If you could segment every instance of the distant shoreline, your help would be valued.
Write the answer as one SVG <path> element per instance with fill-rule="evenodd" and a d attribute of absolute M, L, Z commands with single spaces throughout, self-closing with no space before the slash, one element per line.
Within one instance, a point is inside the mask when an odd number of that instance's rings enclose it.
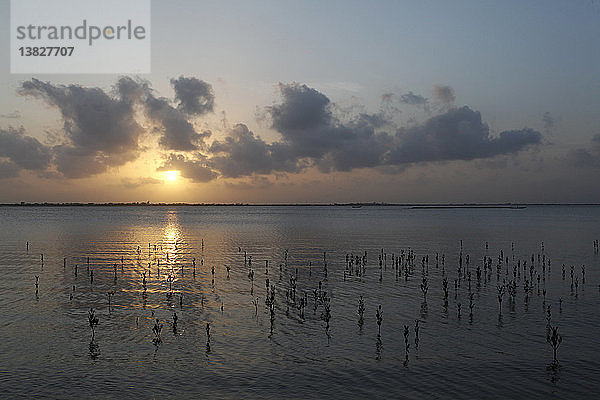
<path fill-rule="evenodd" d="M 119 202 L 95 203 L 82 203 L 78 202 L 68 203 L 54 203 L 48 202 L 36 203 L 22 202 L 20 203 L 0 203 L 0 207 L 166 207 L 241 207 L 333 207 L 351 207 L 355 209 L 359 209 L 363 207 L 406 207 L 412 209 L 455 209 L 460 208 L 464 209 L 487 208 L 522 209 L 531 206 L 600 206 L 600 204 L 594 203 L 482 203 L 449 203 L 445 204 L 393 203 L 374 202 L 370 203 L 262 203 L 161 203 L 139 202 L 117 203 Z"/>

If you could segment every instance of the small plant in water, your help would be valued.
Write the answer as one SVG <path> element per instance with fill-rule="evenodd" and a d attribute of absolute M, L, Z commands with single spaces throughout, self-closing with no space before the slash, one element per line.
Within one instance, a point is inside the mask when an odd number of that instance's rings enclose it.
<path fill-rule="evenodd" d="M 115 293 L 114 291 L 110 291 L 106 293 L 108 300 L 109 310 L 109 314 L 112 311 L 111 306 L 112 301 L 112 297 L 113 297 Z"/>
<path fill-rule="evenodd" d="M 414 329 L 415 333 L 415 346 L 418 350 L 419 342 L 419 329 L 420 329 L 419 325 L 419 321 L 417 318 L 415 321 L 415 325 Z"/>
<path fill-rule="evenodd" d="M 498 291 L 499 313 L 500 312 L 501 314 L 502 310 L 502 305 L 503 297 L 505 293 L 506 289 L 504 285 L 498 285 L 497 289 Z"/>
<path fill-rule="evenodd" d="M 362 294 L 359 299 L 358 307 L 358 311 L 359 317 L 358 324 L 361 328 L 364 322 L 364 313 L 365 307 L 364 302 Z"/>
<path fill-rule="evenodd" d="M 552 346 L 553 350 L 553 367 L 557 367 L 558 365 L 557 354 L 557 349 L 560 345 L 561 344 L 563 339 L 561 335 L 559 334 L 558 333 L 558 327 L 549 326 L 550 330 L 550 334 L 547 337 L 547 342 Z"/>
<path fill-rule="evenodd" d="M 98 325 L 99 321 L 98 317 L 95 314 L 95 310 L 91 307 L 88 313 L 88 320 L 90 327 L 92 330 L 92 341 L 94 340 L 95 336 L 95 327 Z"/>
<path fill-rule="evenodd" d="M 408 363 L 409 351 L 410 344 L 409 341 L 409 327 L 408 325 L 404 325 L 404 331 L 405 351 L 405 357 L 404 366 L 406 367 Z"/>
<path fill-rule="evenodd" d="M 176 312 L 174 312 L 173 315 L 173 331 L 174 335 L 177 335 L 178 325 L 178 317 Z"/>
<path fill-rule="evenodd" d="M 428 290 L 428 282 L 427 277 L 423 276 L 421 285 L 420 286 L 424 297 L 424 301 L 426 301 L 427 292 Z"/>
<path fill-rule="evenodd" d="M 257 296 L 256 299 L 253 299 L 252 302 L 254 306 L 255 310 L 255 316 L 257 316 L 258 312 L 258 305 L 259 299 Z"/>
<path fill-rule="evenodd" d="M 443 298 L 444 302 L 443 304 L 445 309 L 448 305 L 448 281 L 446 277 L 444 277 L 442 282 L 442 286 L 444 294 Z"/>
<path fill-rule="evenodd" d="M 473 312 L 474 304 L 473 300 L 474 296 L 474 293 L 470 293 L 469 296 L 469 308 L 470 312 L 469 315 L 471 322 L 473 318 Z"/>
<path fill-rule="evenodd" d="M 152 342 L 156 345 L 160 344 L 162 341 L 161 334 L 163 326 L 162 322 L 161 324 L 158 318 L 156 320 L 152 330 L 155 336 Z"/>
<path fill-rule="evenodd" d="M 376 316 L 378 328 L 378 335 L 380 335 L 380 331 L 381 327 L 383 311 L 382 313 L 382 307 L 380 304 L 376 312 Z"/>

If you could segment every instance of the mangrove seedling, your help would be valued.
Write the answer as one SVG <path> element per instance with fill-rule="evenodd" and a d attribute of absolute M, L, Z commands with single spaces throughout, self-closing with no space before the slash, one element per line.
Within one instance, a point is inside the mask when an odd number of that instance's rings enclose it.
<path fill-rule="evenodd" d="M 378 328 L 378 335 L 380 335 L 380 332 L 382 320 L 382 307 L 380 304 L 376 312 L 376 316 Z"/>
<path fill-rule="evenodd" d="M 444 304 L 447 305 L 448 301 L 448 282 L 446 277 L 444 277 L 442 283 L 444 295 Z"/>
<path fill-rule="evenodd" d="M 164 324 L 160 323 L 159 319 L 156 319 L 155 323 L 152 330 L 155 336 L 153 340 L 154 344 L 157 345 L 161 343 L 162 342 L 161 335 L 163 325 Z"/>
<path fill-rule="evenodd" d="M 506 290 L 504 285 L 498 285 L 497 288 L 498 292 L 499 310 L 500 314 L 502 312 L 502 308 L 501 307 L 504 295 Z"/>
<path fill-rule="evenodd" d="M 252 302 L 255 308 L 255 316 L 257 316 L 258 312 L 258 305 L 259 299 L 257 296 L 256 299 L 253 299 Z"/>
<path fill-rule="evenodd" d="M 423 276 L 421 285 L 420 286 L 424 297 L 424 301 L 426 301 L 426 297 L 428 289 L 428 282 L 427 277 Z"/>
<path fill-rule="evenodd" d="M 364 322 L 364 311 L 365 309 L 364 302 L 362 294 L 359 299 L 358 308 L 358 314 L 359 316 L 358 325 L 362 327 L 362 326 Z"/>
<path fill-rule="evenodd" d="M 110 291 L 108 292 L 107 293 L 108 302 L 109 308 L 109 314 L 111 311 L 111 305 L 112 297 L 113 297 L 115 293 L 114 291 Z"/>
<path fill-rule="evenodd" d="M 92 341 L 94 340 L 95 334 L 95 327 L 98 325 L 99 321 L 98 317 L 95 314 L 95 310 L 91 307 L 88 313 L 88 320 L 90 327 L 92 330 Z"/>
<path fill-rule="evenodd" d="M 415 321 L 415 325 L 414 329 L 415 333 L 415 346 L 418 350 L 419 340 L 419 329 L 420 329 L 419 325 L 419 321 L 417 318 Z"/>
<path fill-rule="evenodd" d="M 474 293 L 470 293 L 469 296 L 469 307 L 470 313 L 469 315 L 472 322 L 473 316 L 473 309 L 474 305 L 473 301 Z"/>
<path fill-rule="evenodd" d="M 550 332 L 551 332 L 548 339 L 548 343 L 552 346 L 553 350 L 553 366 L 558 366 L 557 355 L 557 349 L 560 345 L 561 344 L 563 339 L 561 335 L 559 334 L 558 333 L 558 327 L 556 327 L 550 326 Z"/>
<path fill-rule="evenodd" d="M 408 325 L 404 325 L 404 331 L 405 351 L 405 357 L 404 366 L 406 366 L 408 362 L 409 349 L 410 345 L 409 340 L 409 327 Z"/>

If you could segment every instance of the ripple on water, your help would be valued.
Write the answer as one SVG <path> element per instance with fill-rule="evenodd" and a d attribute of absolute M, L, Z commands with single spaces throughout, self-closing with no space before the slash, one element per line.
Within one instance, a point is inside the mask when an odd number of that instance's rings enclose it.
<path fill-rule="evenodd" d="M 3 228 L 0 232 L 0 327 L 0 388 L 5 396 L 90 397 L 182 397 L 341 398 L 583 398 L 600 390 L 595 374 L 600 367 L 597 309 L 600 257 L 592 253 L 592 241 L 600 237 L 600 208 L 529 207 L 524 210 L 410 210 L 399 207 L 363 207 L 360 211 L 338 207 L 232 207 L 2 208 Z M 501 268 L 500 282 L 496 281 L 495 267 L 500 250 L 512 261 L 511 242 L 515 243 L 515 260 L 527 260 L 540 252 L 541 240 L 553 266 L 546 276 L 546 302 L 534 289 L 525 303 L 522 276 L 513 305 L 504 297 L 500 319 L 496 285 L 512 278 Z M 564 341 L 559 350 L 560 370 L 547 370 L 553 354 L 545 340 L 546 306 L 552 305 L 552 323 L 559 325 Z M 463 280 L 454 297 L 461 238 L 464 255 L 470 255 L 474 301 L 473 320 L 469 316 L 468 284 Z M 408 280 L 397 276 L 390 255 L 415 250 L 415 268 Z M 365 276 L 359 277 L 344 274 L 346 254 L 361 255 L 368 252 Z M 484 255 L 487 240 L 493 263 L 491 280 L 476 283 L 474 270 Z M 302 319 L 298 307 L 286 306 L 286 293 L 297 268 L 297 298 L 309 299 Z M 320 281 L 331 302 L 331 325 L 327 331 L 321 301 L 314 311 L 314 292 Z M 586 264 L 586 282 L 575 297 L 570 290 L 569 265 L 581 276 L 580 265 Z M 435 253 L 444 254 L 449 286 L 448 307 L 443 306 L 442 266 L 435 267 Z M 94 338 L 98 355 L 90 357 L 91 330 L 86 319 L 91 306 L 100 320 Z M 427 304 L 423 304 L 421 257 L 429 254 Z M 277 290 L 272 333 L 265 278 Z M 152 328 L 157 318 L 163 325 L 161 345 L 154 346 Z M 381 303 L 383 311 L 381 337 L 377 339 L 376 308 Z M 358 326 L 358 296 L 365 300 L 364 325 Z M 404 324 L 409 326 L 409 362 L 405 365 Z M 243 250 L 252 258 L 254 284 L 249 278 Z M 377 257 L 383 247 L 388 262 L 380 271 Z M 414 320 L 420 319 L 419 347 L 415 344 Z M 567 266 L 566 280 L 561 279 L 561 263 Z M 177 332 L 173 330 L 173 313 L 178 313 Z M 38 300 L 35 296 L 35 275 L 39 276 Z M 207 346 L 206 324 L 210 322 L 210 341 Z M 114 291 L 109 310 L 107 292 Z M 461 319 L 457 314 L 457 303 L 462 303 Z M 322 263 L 326 251 L 327 275 Z M 557 299 L 563 298 L 562 313 Z"/>

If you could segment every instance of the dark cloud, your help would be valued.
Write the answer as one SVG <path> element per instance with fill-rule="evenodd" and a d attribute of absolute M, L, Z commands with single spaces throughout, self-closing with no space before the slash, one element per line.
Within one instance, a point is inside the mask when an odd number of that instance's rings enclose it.
<path fill-rule="evenodd" d="M 9 160 L 0 160 L 0 179 L 15 177 L 19 175 L 20 168 L 13 162 Z"/>
<path fill-rule="evenodd" d="M 399 129 L 395 119 L 400 111 L 397 107 L 401 103 L 428 107 L 429 100 L 411 91 L 402 95 L 386 94 L 382 96 L 382 108 L 377 113 L 366 113 L 362 107 L 346 110 L 331 102 L 326 95 L 308 86 L 296 83 L 278 85 L 282 100 L 265 109 L 270 125 L 281 136 L 278 140 L 268 143 L 241 123 L 226 129 L 226 135 L 208 145 L 205 140 L 212 135 L 210 131 L 198 132 L 189 118 L 213 111 L 214 96 L 210 85 L 198 79 L 181 77 L 170 80 L 176 93 L 173 101 L 156 95 L 147 81 L 125 77 L 119 80 L 110 94 L 98 88 L 85 88 L 75 85 L 55 85 L 34 79 L 22 83 L 20 93 L 40 98 L 59 109 L 63 118 L 65 140 L 50 150 L 36 141 L 23 140 L 40 153 L 36 168 L 45 169 L 53 156 L 56 169 L 66 177 L 77 178 L 94 175 L 137 159 L 144 150 L 139 144 L 144 131 L 135 120 L 135 111 L 140 108 L 152 125 L 152 133 L 158 133 L 160 147 L 170 152 L 158 170 L 179 170 L 182 176 L 197 182 L 207 182 L 217 178 L 235 178 L 282 173 L 298 173 L 308 167 L 317 167 L 321 172 L 348 171 L 359 168 L 377 168 L 384 171 L 399 171 L 414 163 L 488 158 L 503 154 L 511 154 L 541 142 L 541 133 L 528 129 L 505 131 L 492 138 L 480 114 L 468 107 L 450 108 L 455 96 L 451 87 L 435 85 L 435 98 L 446 105 L 445 112 L 414 126 Z M 124 180 L 123 185 L 133 187 L 153 182 L 136 180 Z M 27 159 L 9 157 L 9 161 L 22 168 Z M 11 164 L 5 164 L 4 170 L 11 172 Z"/>
<path fill-rule="evenodd" d="M 283 153 L 296 159 L 305 158 L 321 159 L 330 151 L 339 147 L 342 143 L 354 140 L 358 137 L 373 133 L 363 129 L 368 126 L 373 127 L 373 120 L 378 125 L 382 122 L 376 118 L 369 121 L 369 114 L 363 114 L 356 126 L 346 126 L 338 121 L 332 114 L 329 99 L 323 94 L 305 85 L 300 85 L 296 83 L 291 84 L 280 84 L 280 89 L 283 101 L 279 104 L 272 106 L 267 109 L 272 121 L 272 128 L 279 132 L 283 139 L 281 144 L 289 147 Z"/>
<path fill-rule="evenodd" d="M 414 105 L 419 105 L 423 106 L 427 104 L 428 100 L 424 97 L 420 95 L 416 94 L 411 91 L 408 91 L 410 92 L 400 95 L 400 101 L 405 104 Z"/>
<path fill-rule="evenodd" d="M 131 101 L 124 97 L 112 97 L 99 88 L 86 88 L 76 85 L 55 85 L 35 79 L 22 82 L 19 92 L 23 95 L 33 96 L 45 100 L 49 105 L 57 107 L 61 112 L 66 143 L 55 147 L 57 170 L 67 177 L 83 177 L 106 171 L 110 167 L 120 166 L 137 158 L 141 152 L 139 141 L 143 131 L 135 120 Z"/>
<path fill-rule="evenodd" d="M 393 126 L 395 125 L 391 120 L 388 113 L 383 112 L 376 113 L 360 113 L 357 118 L 355 117 L 349 122 L 352 123 L 357 120 L 363 122 L 376 129 L 381 128 Z"/>
<path fill-rule="evenodd" d="M 188 119 L 188 114 L 200 114 L 212 110 L 213 99 L 212 90 L 208 84 L 194 78 L 181 78 L 172 81 L 179 104 L 178 108 L 173 107 L 168 99 L 155 96 L 148 82 L 124 77 L 117 82 L 113 91 L 109 93 L 99 88 L 87 88 L 76 85 L 55 85 L 35 79 L 23 82 L 19 91 L 23 95 L 37 97 L 58 108 L 63 119 L 64 142 L 53 148 L 57 170 L 65 176 L 71 178 L 80 178 L 104 172 L 113 167 L 121 166 L 128 162 L 136 160 L 143 151 L 140 144 L 144 129 L 136 122 L 135 115 L 137 106 L 141 106 L 150 121 L 155 125 L 152 133 L 158 133 L 160 146 L 166 150 L 183 151 L 195 151 L 205 147 L 204 140 L 211 135 L 210 131 L 197 132 L 193 125 Z"/>
<path fill-rule="evenodd" d="M 434 89 L 434 98 L 444 104 L 448 106 L 453 104 L 455 100 L 455 96 L 453 88 L 449 86 L 436 84 L 433 89 Z"/>
<path fill-rule="evenodd" d="M 58 171 L 64 176 L 68 178 L 83 178 L 102 173 L 106 171 L 110 166 L 123 164 L 126 162 L 118 162 L 113 164 L 112 155 L 105 156 L 105 152 L 91 152 L 87 149 L 69 145 L 58 145 L 53 147 L 54 157 L 54 163 Z"/>
<path fill-rule="evenodd" d="M 196 158 L 189 158 L 180 154 L 170 154 L 165 161 L 162 166 L 158 168 L 158 171 L 164 171 L 175 170 L 179 171 L 182 177 L 190 179 L 195 182 L 208 182 L 216 178 L 219 175 L 211 169 L 206 160 L 206 157 L 201 154 L 196 154 Z"/>
<path fill-rule="evenodd" d="M 235 181 L 233 182 L 225 181 L 224 185 L 228 188 L 235 190 L 248 190 L 265 189 L 274 185 L 273 181 L 263 176 L 253 176 L 248 179 Z M 280 185 L 286 185 L 289 183 L 280 183 Z"/>
<path fill-rule="evenodd" d="M 197 151 L 205 146 L 204 139 L 211 135 L 211 131 L 197 132 L 189 118 L 189 114 L 200 114 L 212 109 L 212 90 L 209 85 L 206 90 L 202 91 L 206 83 L 194 78 L 181 78 L 171 81 L 175 89 L 176 98 L 179 102 L 178 108 L 173 107 L 169 99 L 155 96 L 148 82 L 137 80 L 127 77 L 122 77 L 117 84 L 117 91 L 122 101 L 127 103 L 130 107 L 136 104 L 141 105 L 148 119 L 155 125 L 154 132 L 159 134 L 159 144 L 164 150 L 185 151 Z M 203 97 L 210 95 L 210 101 Z M 186 89 L 187 84 L 192 85 Z"/>
<path fill-rule="evenodd" d="M 378 168 L 386 170 L 400 169 L 412 163 L 459 160 L 468 160 L 493 157 L 497 155 L 515 153 L 529 146 L 541 143 L 541 133 L 530 129 L 503 131 L 496 137 L 490 137 L 488 126 L 482 122 L 481 115 L 467 107 L 452 109 L 440 115 L 430 118 L 423 123 L 409 128 L 397 129 L 391 120 L 392 116 L 382 112 L 374 114 L 358 113 L 343 122 L 334 115 L 335 105 L 323 94 L 305 85 L 294 84 L 280 84 L 282 102 L 266 108 L 271 120 L 271 127 L 281 134 L 281 140 L 269 144 L 257 137 L 243 125 L 236 126 L 224 140 L 214 142 L 208 151 L 213 155 L 207 163 L 224 177 L 239 177 L 254 174 L 268 174 L 272 172 L 298 172 L 309 166 L 316 166 L 321 172 L 348 171 L 358 168 Z"/>
<path fill-rule="evenodd" d="M 171 83 L 175 91 L 175 99 L 178 103 L 177 108 L 185 113 L 193 115 L 200 115 L 213 111 L 214 103 L 214 95 L 211 85 L 194 77 L 188 78 L 182 76 L 177 79 L 171 79 Z"/>
<path fill-rule="evenodd" d="M 211 131 L 205 131 L 199 134 L 192 124 L 183 113 L 170 105 L 167 99 L 163 98 L 157 98 L 148 93 L 145 102 L 147 116 L 155 123 L 159 124 L 158 130 L 162 133 L 159 142 L 160 146 L 166 150 L 183 151 L 194 151 L 204 147 L 204 139 L 211 135 Z"/>
<path fill-rule="evenodd" d="M 293 141 L 294 139 L 305 140 L 304 136 L 309 132 L 321 126 L 330 124 L 332 116 L 329 108 L 330 100 L 323 94 L 314 89 L 295 83 L 290 84 L 279 84 L 279 88 L 283 99 L 283 103 L 269 107 L 268 111 L 272 119 L 272 124 L 274 129 L 286 135 L 285 138 Z"/>
<path fill-rule="evenodd" d="M 176 98 L 179 102 L 178 108 L 172 107 L 170 99 L 155 96 L 148 82 L 125 77 L 120 79 L 117 86 L 121 98 L 132 104 L 141 104 L 148 118 L 155 124 L 155 131 L 160 134 L 159 143 L 165 150 L 184 151 L 197 151 L 205 146 L 204 140 L 211 135 L 211 131 L 197 132 L 189 118 L 189 114 L 202 114 L 212 110 L 213 99 L 212 88 L 206 83 L 195 78 L 180 78 L 171 82 L 175 89 Z"/>
<path fill-rule="evenodd" d="M 331 127 L 331 131 L 337 139 L 336 143 L 319 159 L 313 160 L 321 172 L 328 172 L 332 170 L 343 171 L 349 171 L 356 168 L 380 167 L 385 162 L 384 156 L 394 144 L 393 139 L 387 132 L 376 132 L 376 125 L 373 125 L 370 120 L 360 116 L 358 119 L 350 123 Z"/>
<path fill-rule="evenodd" d="M 514 130 L 501 132 L 498 137 L 489 137 L 489 127 L 482 122 L 480 113 L 467 107 L 448 110 L 447 113 L 429 118 L 424 124 L 399 130 L 396 135 L 398 140 L 395 148 L 391 150 L 386 162 L 390 164 L 398 164 L 431 161 L 470 160 L 480 158 L 492 157 L 496 155 L 513 153 L 521 150 L 527 146 L 541 143 L 541 134 L 531 129 Z"/>
<path fill-rule="evenodd" d="M 296 172 L 298 170 L 296 156 L 288 153 L 289 147 L 280 143 L 268 144 L 259 137 L 256 137 L 244 124 L 238 124 L 231 129 L 228 136 L 222 141 L 214 141 L 209 150 L 214 155 L 210 160 L 210 164 L 214 169 L 219 171 L 223 177 L 229 177 L 234 178 L 249 175 L 253 173 L 266 174 L 276 171 Z"/>
<path fill-rule="evenodd" d="M 23 129 L 7 128 L 9 129 L 0 129 L 0 157 L 8 158 L 18 169 L 37 170 L 43 170 L 47 168 L 51 159 L 49 148 L 41 143 L 35 138 L 25 135 Z"/>

